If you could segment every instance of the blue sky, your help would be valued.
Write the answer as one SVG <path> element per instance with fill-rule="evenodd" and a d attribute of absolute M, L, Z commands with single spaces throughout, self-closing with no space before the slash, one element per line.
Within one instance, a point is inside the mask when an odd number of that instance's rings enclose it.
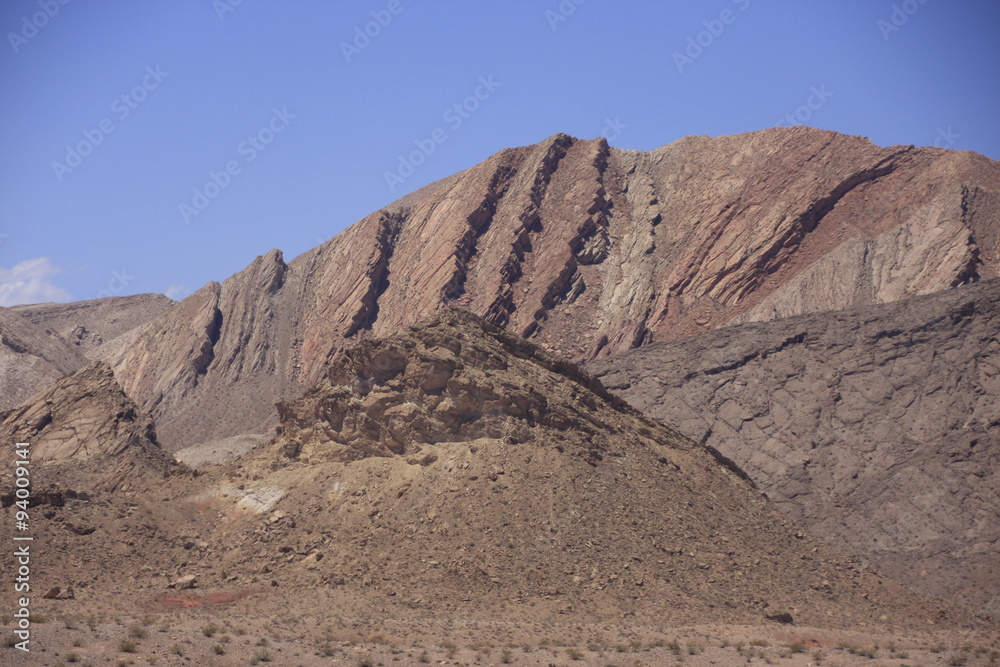
<path fill-rule="evenodd" d="M 1000 2 L 957 0 L 727 0 L 640 2 L 609 0 L 323 2 L 300 0 L 5 0 L 0 4 L 2 113 L 0 128 L 0 305 L 152 292 L 182 297 L 211 280 L 222 280 L 275 246 L 290 259 L 413 189 L 480 162 L 501 148 L 535 143 L 559 131 L 583 138 L 606 135 L 616 147 L 648 150 L 690 134 L 724 135 L 795 123 L 866 136 L 879 144 L 937 145 L 1000 157 Z"/>

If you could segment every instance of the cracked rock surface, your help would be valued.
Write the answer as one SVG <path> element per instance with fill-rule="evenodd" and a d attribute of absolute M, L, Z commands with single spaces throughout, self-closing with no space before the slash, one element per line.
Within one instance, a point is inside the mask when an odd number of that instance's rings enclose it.
<path fill-rule="evenodd" d="M 989 281 L 886 305 L 730 327 L 678 341 L 655 344 L 589 364 L 588 369 L 636 408 L 717 449 L 737 463 L 791 519 L 834 546 L 862 556 L 887 573 L 920 591 L 961 600 L 1000 612 L 1000 291 L 1000 280 Z"/>

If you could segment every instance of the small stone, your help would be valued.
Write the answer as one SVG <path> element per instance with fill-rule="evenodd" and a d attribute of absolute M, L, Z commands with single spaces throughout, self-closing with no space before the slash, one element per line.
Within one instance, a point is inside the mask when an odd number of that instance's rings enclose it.
<path fill-rule="evenodd" d="M 178 590 L 182 590 L 194 588 L 197 582 L 197 575 L 189 574 L 180 577 L 167 586 Z"/>

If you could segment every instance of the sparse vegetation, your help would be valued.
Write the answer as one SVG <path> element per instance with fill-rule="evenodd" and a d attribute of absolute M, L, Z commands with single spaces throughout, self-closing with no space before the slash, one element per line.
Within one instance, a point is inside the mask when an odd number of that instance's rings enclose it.
<path fill-rule="evenodd" d="M 133 639 L 126 639 L 119 642 L 118 647 L 121 652 L 129 653 L 133 653 L 137 652 L 138 642 Z"/>
<path fill-rule="evenodd" d="M 570 647 L 565 649 L 567 656 L 572 660 L 582 660 L 585 654 L 580 650 L 574 647 Z"/>

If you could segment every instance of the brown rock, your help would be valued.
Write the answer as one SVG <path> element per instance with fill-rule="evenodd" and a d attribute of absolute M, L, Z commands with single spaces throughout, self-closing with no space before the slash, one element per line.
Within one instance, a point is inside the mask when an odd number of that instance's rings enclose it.
<path fill-rule="evenodd" d="M 98 356 L 106 343 L 120 344 L 119 339 L 167 310 L 173 302 L 162 295 L 143 294 L 126 297 L 116 297 L 64 304 L 47 303 L 0 308 L 0 395 L 0 410 L 12 408 L 58 379 L 79 369 Z"/>
<path fill-rule="evenodd" d="M 891 301 L 997 275 L 1000 170 L 995 162 L 973 153 L 898 146 L 883 149 L 862 138 L 796 126 L 721 138 L 689 137 L 648 153 L 611 149 L 603 140 L 581 141 L 559 134 L 535 146 L 504 150 L 474 168 L 432 184 L 363 219 L 333 239 L 286 264 L 279 251 L 271 251 L 220 285 L 211 283 L 138 331 L 127 346 L 104 347 L 127 393 L 153 414 L 168 450 L 245 432 L 262 432 L 275 423 L 274 402 L 292 397 L 320 379 L 330 361 L 361 338 L 395 333 L 447 304 L 462 306 L 515 333 L 583 361 L 729 323 Z"/>
<path fill-rule="evenodd" d="M 552 612 L 619 617 L 624 609 L 661 623 L 760 619 L 758 600 L 763 590 L 776 608 L 802 607 L 803 622 L 829 622 L 828 618 L 905 618 L 938 606 L 878 577 L 805 535 L 781 518 L 752 485 L 697 444 L 633 410 L 577 366 L 467 313 L 446 308 L 419 326 L 390 338 L 367 340 L 342 354 L 330 367 L 328 377 L 298 399 L 280 404 L 281 424 L 276 439 L 241 461 L 241 472 L 266 488 L 286 488 L 285 507 L 306 508 L 320 496 L 331 499 L 319 513 L 303 512 L 297 526 L 277 541 L 242 548 L 241 559 L 268 561 L 275 581 L 292 586 L 314 569 L 330 583 L 339 571 L 356 573 L 348 585 L 361 596 L 404 590 L 409 598 L 434 599 L 434 608 L 497 609 L 513 598 L 528 599 Z M 300 564 L 313 547 L 292 547 L 310 535 L 337 535 L 322 561 Z M 260 525 L 259 518 L 227 527 L 236 536 Z M 289 460 L 284 446 L 292 438 L 302 445 L 298 457 Z M 813 587 L 817 580 L 827 581 L 834 594 Z"/>
<path fill-rule="evenodd" d="M 60 380 L 6 415 L 0 423 L 0 438 L 5 442 L 29 442 L 32 467 L 32 496 L 39 500 L 45 492 L 61 500 L 64 491 L 72 491 L 73 497 L 96 491 L 134 490 L 181 468 L 158 445 L 152 423 L 122 391 L 107 363 L 95 362 Z M 4 507 L 13 500 L 12 468 L 0 478 Z M 63 491 L 46 489 L 52 485 Z"/>

